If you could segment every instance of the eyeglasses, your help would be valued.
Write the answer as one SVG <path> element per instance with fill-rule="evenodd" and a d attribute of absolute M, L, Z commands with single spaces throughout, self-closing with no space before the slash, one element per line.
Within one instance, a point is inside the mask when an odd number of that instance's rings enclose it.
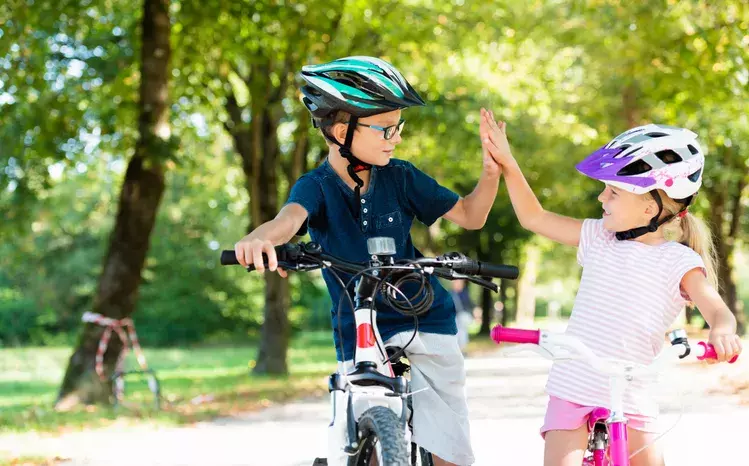
<path fill-rule="evenodd" d="M 368 127 L 383 132 L 383 136 L 385 140 L 389 140 L 395 136 L 396 134 L 400 134 L 404 126 L 405 120 L 401 118 L 397 124 L 385 127 L 380 126 L 376 125 L 371 125 L 360 123 L 356 123 L 360 126 Z"/>

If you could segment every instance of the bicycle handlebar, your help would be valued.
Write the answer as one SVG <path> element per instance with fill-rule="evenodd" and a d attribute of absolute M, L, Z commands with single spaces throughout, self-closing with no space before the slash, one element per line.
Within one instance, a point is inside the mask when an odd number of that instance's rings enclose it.
<path fill-rule="evenodd" d="M 516 279 L 519 274 L 518 268 L 513 266 L 495 264 L 474 260 L 459 253 L 449 253 L 432 258 L 402 259 L 391 265 L 409 268 L 435 269 L 426 271 L 447 279 L 453 279 L 466 278 L 473 282 L 496 290 L 496 286 L 489 281 L 485 281 L 472 277 L 486 277 L 510 279 Z M 275 247 L 279 268 L 291 270 L 311 270 L 328 266 L 332 266 L 353 272 L 359 272 L 369 268 L 369 264 L 356 263 L 347 261 L 323 252 L 318 243 L 287 243 Z M 221 254 L 220 261 L 221 265 L 239 265 L 234 250 L 223 250 Z M 254 265 L 250 265 L 246 270 L 251 271 L 255 269 Z M 263 254 L 264 262 L 267 268 L 267 256 Z"/>
<path fill-rule="evenodd" d="M 597 356 L 575 337 L 568 335 L 553 334 L 539 330 L 534 330 L 511 328 L 507 328 L 500 326 L 495 326 L 491 332 L 491 338 L 497 343 L 506 342 L 510 343 L 533 344 L 541 346 L 556 346 L 561 347 L 567 350 L 572 350 L 583 359 L 588 361 L 590 365 L 596 368 L 601 372 L 607 372 L 605 361 Z M 717 354 L 712 344 L 700 340 L 695 347 L 695 355 L 698 360 L 713 359 L 717 359 Z M 738 358 L 738 354 L 727 362 L 734 363 Z"/>
<path fill-rule="evenodd" d="M 717 359 L 717 354 L 712 344 L 703 341 L 699 341 L 698 346 L 702 349 L 697 351 L 703 354 L 697 356 L 697 360 L 713 359 Z M 727 362 L 732 365 L 740 356 L 736 355 Z"/>

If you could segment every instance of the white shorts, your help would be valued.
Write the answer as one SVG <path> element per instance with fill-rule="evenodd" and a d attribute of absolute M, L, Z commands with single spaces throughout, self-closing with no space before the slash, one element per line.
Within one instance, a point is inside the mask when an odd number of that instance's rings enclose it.
<path fill-rule="evenodd" d="M 463 356 L 459 347 L 456 335 L 446 335 L 420 332 L 407 347 L 405 352 L 411 365 L 411 391 L 416 392 L 413 396 L 413 426 L 414 442 L 446 461 L 462 466 L 472 465 L 475 461 L 471 447 L 469 423 L 465 386 L 466 375 Z M 385 342 L 385 346 L 405 346 L 413 335 L 412 331 L 397 334 Z M 346 361 L 347 367 L 352 361 Z"/>

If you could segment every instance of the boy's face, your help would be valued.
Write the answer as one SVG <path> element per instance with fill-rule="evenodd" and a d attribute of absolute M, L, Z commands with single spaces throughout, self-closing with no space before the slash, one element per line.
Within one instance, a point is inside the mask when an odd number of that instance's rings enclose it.
<path fill-rule="evenodd" d="M 386 166 L 393 155 L 395 147 L 403 140 L 397 130 L 391 138 L 386 140 L 382 130 L 361 125 L 371 125 L 382 128 L 398 125 L 401 117 L 401 109 L 360 119 L 353 138 L 351 152 L 363 162 L 378 166 Z M 338 123 L 334 129 L 334 134 L 340 142 L 345 142 L 347 123 Z"/>

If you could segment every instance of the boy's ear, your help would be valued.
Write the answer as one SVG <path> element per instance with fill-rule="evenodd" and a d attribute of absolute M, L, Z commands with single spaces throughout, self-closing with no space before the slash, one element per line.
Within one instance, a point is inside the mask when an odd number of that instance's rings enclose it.
<path fill-rule="evenodd" d="M 338 141 L 342 146 L 345 142 L 348 128 L 348 124 L 340 122 L 339 123 L 335 123 L 332 127 L 330 131 L 330 135 Z"/>

